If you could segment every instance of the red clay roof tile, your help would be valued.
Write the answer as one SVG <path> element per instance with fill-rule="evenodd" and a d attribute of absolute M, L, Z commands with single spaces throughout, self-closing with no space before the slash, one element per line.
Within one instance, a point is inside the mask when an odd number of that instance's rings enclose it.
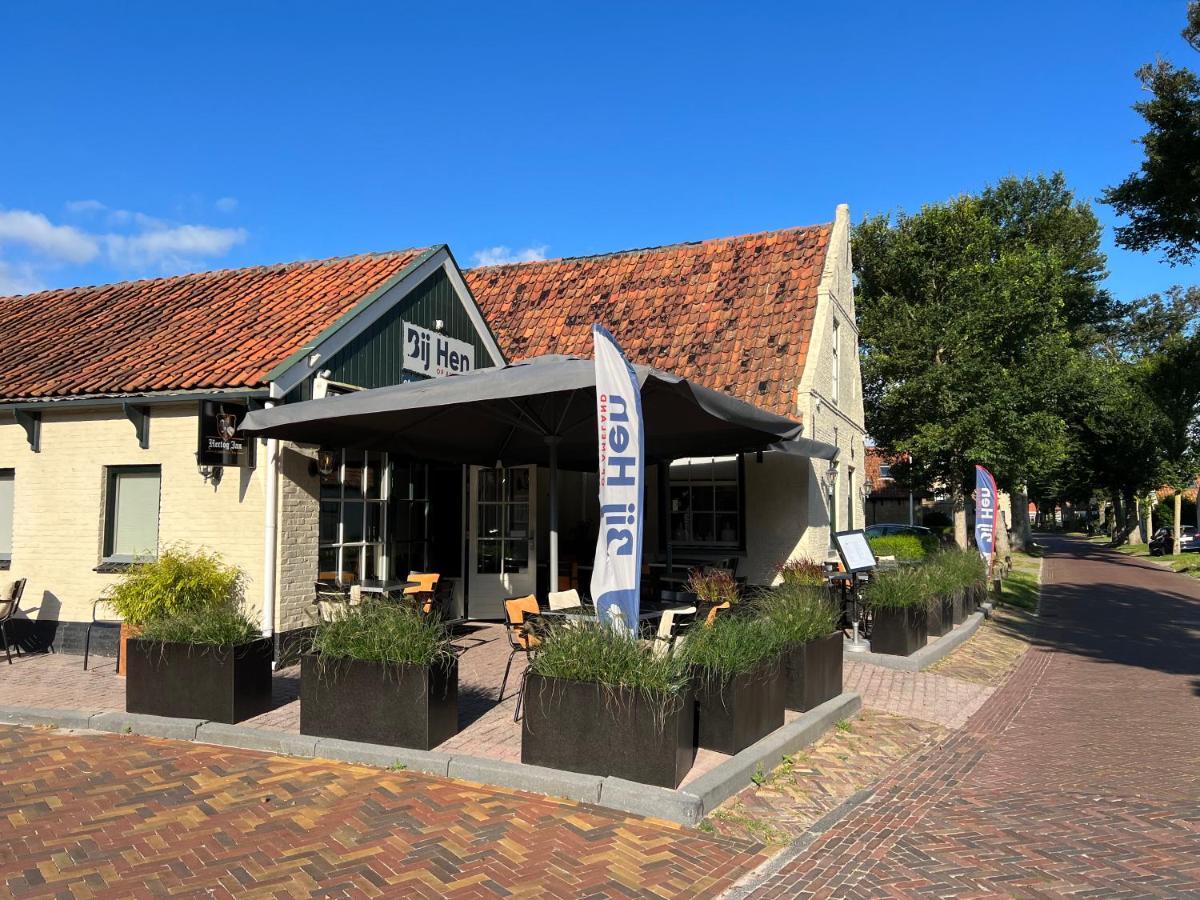
<path fill-rule="evenodd" d="M 503 350 L 513 361 L 550 352 L 591 356 L 590 326 L 597 320 L 611 330 L 632 360 L 672 371 L 780 414 L 795 415 L 795 392 L 803 370 L 831 228 L 821 225 L 759 234 L 594 256 L 478 268 L 465 273 L 470 287 Z"/>

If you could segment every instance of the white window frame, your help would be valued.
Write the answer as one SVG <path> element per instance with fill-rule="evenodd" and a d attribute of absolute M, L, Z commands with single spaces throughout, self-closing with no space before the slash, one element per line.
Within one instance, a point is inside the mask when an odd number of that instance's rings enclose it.
<path fill-rule="evenodd" d="M 891 465 L 889 464 L 881 464 L 879 468 L 879 475 L 881 479 L 891 479 L 892 477 L 890 473 Z"/>
<path fill-rule="evenodd" d="M 348 552 L 358 554 L 357 571 L 360 584 L 366 571 L 365 554 L 368 547 L 375 547 L 378 561 L 377 570 L 385 580 L 389 574 L 388 525 L 387 519 L 391 488 L 391 481 L 388 454 L 376 451 L 352 451 L 365 458 L 365 453 L 369 452 L 380 458 L 380 498 L 367 499 L 364 478 L 360 479 L 358 495 L 348 494 L 346 481 L 347 461 L 347 450 L 339 450 L 336 470 L 340 492 L 337 498 L 321 496 L 321 489 L 318 485 L 318 518 L 320 514 L 320 505 L 326 503 L 336 503 L 338 507 L 337 536 L 335 541 L 324 541 L 318 536 L 318 577 L 322 572 L 319 561 L 321 551 L 332 548 L 336 550 L 334 574 L 338 578 L 347 571 L 346 560 Z M 362 540 L 346 541 L 346 529 L 345 506 L 347 502 L 362 503 L 364 520 Z M 379 505 L 380 532 L 377 540 L 368 540 L 366 532 L 366 513 L 368 505 Z"/>
<path fill-rule="evenodd" d="M 157 559 L 161 536 L 162 466 L 156 465 L 119 465 L 107 466 L 105 470 L 105 501 L 103 523 L 103 563 L 130 564 Z M 158 481 L 158 499 L 155 511 L 155 545 L 153 555 L 137 555 L 117 553 L 115 545 L 117 524 L 116 517 L 119 512 L 117 483 L 122 476 L 144 474 L 156 473 Z"/>

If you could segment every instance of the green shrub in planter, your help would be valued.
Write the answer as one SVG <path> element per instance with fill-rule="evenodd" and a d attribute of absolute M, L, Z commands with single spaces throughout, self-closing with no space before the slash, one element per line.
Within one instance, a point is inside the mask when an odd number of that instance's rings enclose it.
<path fill-rule="evenodd" d="M 649 645 L 634 638 L 627 630 L 596 625 L 591 627 L 553 627 L 545 636 L 530 666 L 526 684 L 522 725 L 522 762 L 676 788 L 694 763 L 695 749 L 692 691 L 687 668 L 680 656 L 655 653 Z"/>
<path fill-rule="evenodd" d="M 865 592 L 865 600 L 872 612 L 871 647 L 873 652 L 907 656 L 924 646 L 928 637 L 927 603 L 929 596 L 929 575 L 918 566 L 879 574 L 868 586 Z"/>
<path fill-rule="evenodd" d="M 132 625 L 145 626 L 156 620 L 192 614 L 200 615 L 209 610 L 224 608 L 232 603 L 239 604 L 243 596 L 244 576 L 239 568 L 225 564 L 217 554 L 176 546 L 164 549 L 157 559 L 133 565 L 111 589 L 108 599 L 124 621 Z"/>
<path fill-rule="evenodd" d="M 919 561 L 938 551 L 938 543 L 937 538 L 931 535 L 899 534 L 872 537 L 867 540 L 876 557 L 893 556 L 898 561 Z"/>
<path fill-rule="evenodd" d="M 805 712 L 842 692 L 842 668 L 843 638 L 839 628 L 840 611 L 826 586 L 786 582 L 760 593 L 755 602 L 756 610 L 769 624 L 781 646 L 781 660 L 785 685 L 785 708 Z"/>
<path fill-rule="evenodd" d="M 699 747 L 734 755 L 783 724 L 784 708 L 784 685 L 780 663 L 781 643 L 770 622 L 764 617 L 718 617 L 711 627 L 692 627 L 678 653 L 691 668 L 697 697 Z"/>
<path fill-rule="evenodd" d="M 458 732 L 457 694 L 458 668 L 445 628 L 435 617 L 425 616 L 410 608 L 369 600 L 351 608 L 344 617 L 320 624 L 301 662 L 301 733 L 312 735 L 430 750 Z"/>
<path fill-rule="evenodd" d="M 935 555 L 921 569 L 926 579 L 926 587 L 928 599 L 928 634 L 935 636 L 940 636 L 950 631 L 956 621 L 962 622 L 963 591 L 959 575 L 954 566 L 946 563 L 944 553 Z"/>

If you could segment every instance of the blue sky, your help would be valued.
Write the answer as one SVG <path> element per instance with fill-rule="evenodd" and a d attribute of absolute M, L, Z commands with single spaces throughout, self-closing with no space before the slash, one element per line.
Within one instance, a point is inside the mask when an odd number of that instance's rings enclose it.
<path fill-rule="evenodd" d="M 1185 0 L 1008 3 L 443 4 L 406 10 L 394 3 L 84 3 L 4 4 L 0 20 L 0 293 L 210 268 L 321 257 L 447 242 L 465 267 L 480 260 L 585 254 L 828 221 L 837 202 L 849 202 L 854 217 L 941 200 L 1005 176 L 1062 169 L 1079 196 L 1093 198 L 1139 165 L 1136 67 L 1159 54 L 1200 68 L 1200 58 L 1180 40 Z M 1112 248 L 1110 211 L 1097 207 L 1106 226 L 1112 290 L 1123 299 L 1198 280 L 1196 271 Z"/>

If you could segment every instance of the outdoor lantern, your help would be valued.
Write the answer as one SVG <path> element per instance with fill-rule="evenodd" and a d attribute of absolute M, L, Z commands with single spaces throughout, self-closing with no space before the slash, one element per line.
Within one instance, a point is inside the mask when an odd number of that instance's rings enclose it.
<path fill-rule="evenodd" d="M 338 458 L 338 451 L 332 449 L 322 448 L 318 451 L 316 467 L 318 474 L 325 476 L 332 475 L 337 466 Z"/>
<path fill-rule="evenodd" d="M 836 485 L 838 475 L 838 468 L 836 462 L 831 460 L 826 470 L 822 475 L 822 479 L 828 491 Z"/>

